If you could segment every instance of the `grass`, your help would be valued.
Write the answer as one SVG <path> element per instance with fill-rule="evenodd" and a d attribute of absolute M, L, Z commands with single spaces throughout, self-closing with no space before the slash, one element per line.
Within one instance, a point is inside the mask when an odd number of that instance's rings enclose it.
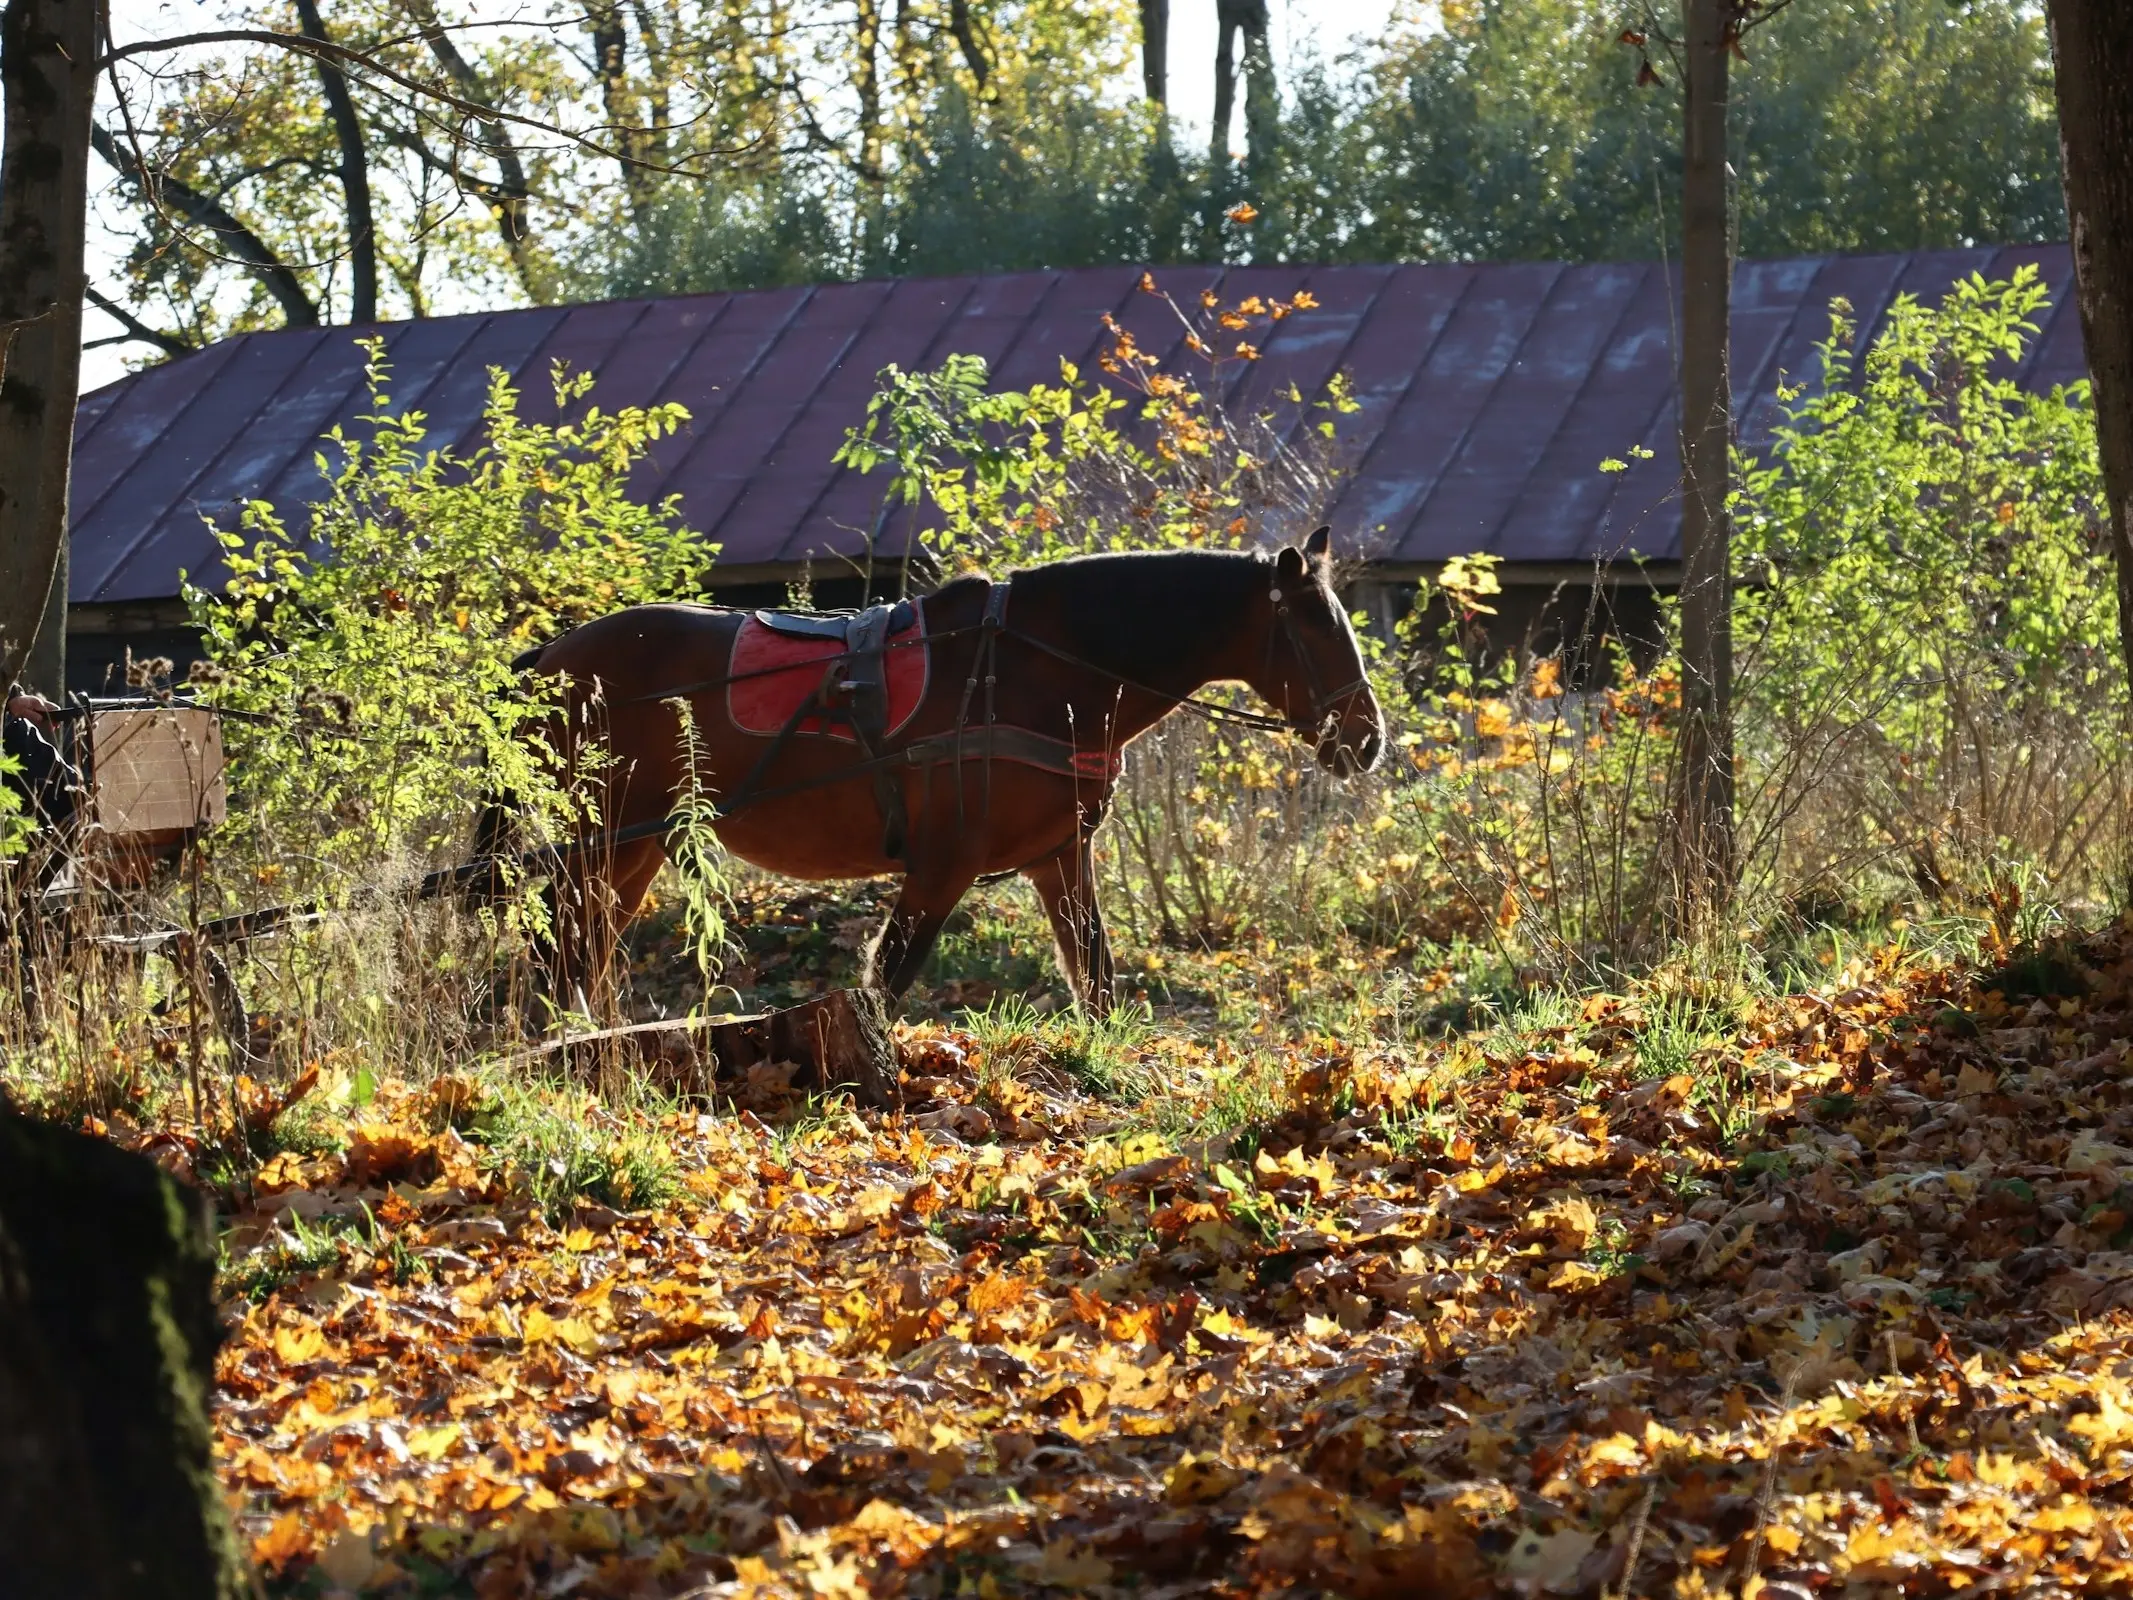
<path fill-rule="evenodd" d="M 665 1205 L 679 1191 L 678 1164 L 671 1148 L 658 1132 L 659 1117 L 675 1108 L 639 1081 L 632 1079 L 619 1108 L 578 1085 L 552 1080 L 500 1080 L 495 1085 L 494 1098 L 471 1121 L 468 1134 L 485 1148 L 492 1163 L 516 1168 L 524 1177 L 533 1199 L 552 1218 L 563 1216 L 582 1199 L 625 1212 Z"/>

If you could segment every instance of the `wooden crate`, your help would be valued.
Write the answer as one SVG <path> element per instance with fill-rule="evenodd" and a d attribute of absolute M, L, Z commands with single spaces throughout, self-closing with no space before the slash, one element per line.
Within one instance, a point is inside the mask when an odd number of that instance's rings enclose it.
<path fill-rule="evenodd" d="M 220 721 L 213 712 L 195 707 L 172 706 L 92 710 L 90 717 L 91 784 L 90 815 L 97 831 L 113 842 L 131 841 L 148 846 L 176 843 L 199 828 L 223 821 L 227 803 Z"/>

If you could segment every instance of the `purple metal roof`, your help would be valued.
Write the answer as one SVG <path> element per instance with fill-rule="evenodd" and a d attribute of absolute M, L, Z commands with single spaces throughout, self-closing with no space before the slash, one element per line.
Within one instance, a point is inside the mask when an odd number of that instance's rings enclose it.
<path fill-rule="evenodd" d="M 1337 533 L 1386 562 L 1419 563 L 1484 549 L 1517 564 L 1676 556 L 1673 294 L 1660 264 L 1506 263 L 1343 267 L 1171 268 L 1156 275 L 1181 304 L 1207 287 L 1229 298 L 1310 291 L 1321 306 L 1275 325 L 1239 386 L 1246 399 L 1293 380 L 1308 394 L 1345 370 L 1363 408 L 1342 425 L 1352 470 L 1333 513 Z M 532 415 L 544 412 L 551 360 L 595 373 L 602 407 L 678 400 L 693 421 L 657 451 L 637 484 L 647 498 L 678 493 L 687 523 L 722 545 L 725 564 L 790 563 L 860 550 L 886 482 L 831 467 L 883 364 L 929 367 L 954 351 L 983 354 L 1006 386 L 1055 378 L 1061 357 L 1091 367 L 1110 311 L 1158 352 L 1177 340 L 1176 323 L 1137 290 L 1140 268 L 1110 267 L 986 277 L 872 282 L 474 314 L 383 326 L 395 403 L 426 412 L 434 445 L 471 444 L 490 366 L 513 373 Z M 70 599 L 78 604 L 173 597 L 181 570 L 213 581 L 221 569 L 202 517 L 229 522 L 244 499 L 267 498 L 294 514 L 318 481 L 313 457 L 323 432 L 360 411 L 361 355 L 346 328 L 250 334 L 128 377 L 84 398 L 77 427 Z M 2053 296 L 2020 378 L 2034 388 L 2075 380 L 2085 373 L 2064 245 L 1742 263 L 1734 295 L 1736 403 L 1750 445 L 1768 436 L 1779 375 L 1808 376 L 1837 294 L 1871 335 L 1900 291 L 1935 298 L 1960 277 L 2037 264 Z M 1654 454 L 1611 476 L 1597 464 L 1641 444 Z"/>

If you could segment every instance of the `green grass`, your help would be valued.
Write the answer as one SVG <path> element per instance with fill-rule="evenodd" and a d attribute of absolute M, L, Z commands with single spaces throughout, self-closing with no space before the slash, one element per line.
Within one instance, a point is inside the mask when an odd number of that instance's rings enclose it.
<path fill-rule="evenodd" d="M 963 1011 L 954 1022 L 977 1042 L 984 1072 L 1019 1077 L 1058 1075 L 1107 1099 L 1138 1097 L 1149 1088 L 1142 1056 L 1155 1032 L 1154 1015 L 1145 1003 L 1127 1002 L 1107 1016 L 1097 1017 L 1071 1006 L 1044 1015 L 1019 994 L 996 995 L 984 1008 Z"/>
<path fill-rule="evenodd" d="M 534 1199 L 551 1218 L 559 1218 L 582 1198 L 623 1212 L 661 1206 L 678 1193 L 675 1154 L 656 1130 L 658 1115 L 671 1107 L 633 1078 L 599 1101 L 582 1088 L 553 1081 L 505 1080 L 470 1124 L 469 1135 L 484 1145 L 492 1162 L 517 1169 Z"/>

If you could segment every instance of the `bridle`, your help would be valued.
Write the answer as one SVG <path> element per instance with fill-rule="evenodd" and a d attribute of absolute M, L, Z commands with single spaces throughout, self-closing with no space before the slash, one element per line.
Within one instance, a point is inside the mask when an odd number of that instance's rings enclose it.
<path fill-rule="evenodd" d="M 1322 689 L 1310 652 L 1306 648 L 1300 624 L 1280 584 L 1278 570 L 1275 582 L 1268 592 L 1275 615 L 1288 641 L 1310 699 L 1305 721 L 1289 723 L 1291 730 L 1308 737 L 1322 737 L 1327 723 L 1345 711 L 1356 695 L 1369 691 L 1367 672 L 1360 673 L 1352 680 L 1329 691 Z M 1268 636 L 1268 668 L 1272 668 L 1273 633 L 1270 629 Z"/>

